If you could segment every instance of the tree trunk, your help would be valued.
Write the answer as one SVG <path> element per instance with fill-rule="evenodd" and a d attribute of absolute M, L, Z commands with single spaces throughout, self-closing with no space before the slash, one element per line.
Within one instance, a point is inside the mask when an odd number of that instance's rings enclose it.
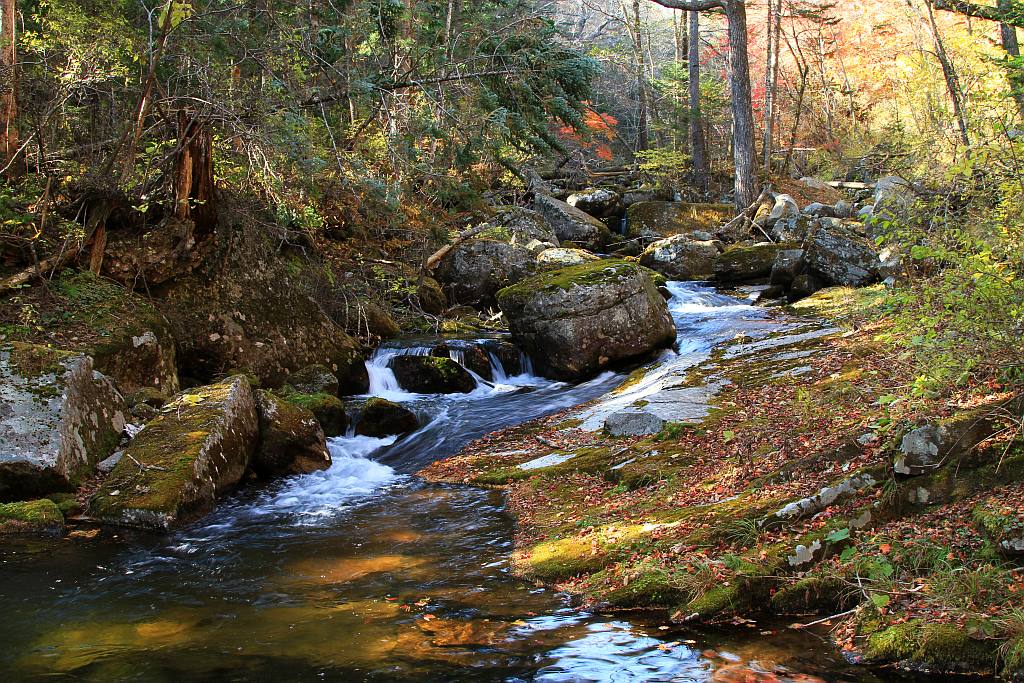
<path fill-rule="evenodd" d="M 217 211 L 215 199 L 212 132 L 206 124 L 183 110 L 178 115 L 178 152 L 176 156 L 173 177 L 174 215 L 180 219 L 190 219 L 194 222 L 197 235 L 207 234 L 213 231 L 217 222 Z"/>
<path fill-rule="evenodd" d="M 1012 67 L 1008 77 L 1012 95 L 1020 115 L 1024 118 L 1024 76 L 1021 72 L 1024 67 Z M 1004 50 L 1010 58 L 1016 59 L 1020 57 L 1020 51 L 1016 28 L 1006 23 L 1000 24 L 1001 42 Z M 998 0 L 998 7 L 1001 12 L 1008 13 L 1012 8 L 1012 0 Z"/>
<path fill-rule="evenodd" d="M 645 56 L 642 41 L 642 32 L 640 6 L 640 0 L 632 0 L 632 29 L 635 53 L 635 66 L 638 109 L 637 116 L 636 149 L 641 151 L 648 149 L 648 111 L 646 87 L 646 69 Z"/>
<path fill-rule="evenodd" d="M 9 178 L 19 177 L 25 172 L 23 157 L 18 154 L 20 143 L 16 123 L 18 108 L 17 102 L 18 76 L 16 42 L 16 0 L 0 0 L 0 154 L 2 154 L 2 167 L 6 167 L 5 175 Z"/>
<path fill-rule="evenodd" d="M 743 0 L 728 0 L 725 5 L 728 27 L 732 73 L 730 78 L 733 121 L 733 150 L 735 171 L 734 190 L 734 203 L 738 211 L 742 211 L 754 201 L 758 194 L 756 186 L 756 163 L 754 123 L 751 99 L 751 85 L 747 41 L 746 8 Z"/>
<path fill-rule="evenodd" d="M 954 112 L 956 118 L 961 140 L 965 147 L 970 147 L 970 141 L 958 77 L 941 38 L 934 15 L 932 0 L 926 0 L 925 4 L 927 10 L 929 26 L 937 57 L 941 67 L 948 92 L 952 101 Z"/>
<path fill-rule="evenodd" d="M 763 153 L 763 166 L 766 176 L 771 170 L 771 160 L 773 148 L 775 112 L 777 95 L 780 44 L 782 0 L 768 0 L 768 44 L 766 61 Z"/>
<path fill-rule="evenodd" d="M 700 50 L 699 27 L 699 12 L 691 11 L 689 15 L 688 73 L 689 103 L 689 122 L 690 142 L 695 185 L 700 192 L 704 193 L 708 192 L 708 166 L 706 146 L 701 112 L 700 93 Z"/>

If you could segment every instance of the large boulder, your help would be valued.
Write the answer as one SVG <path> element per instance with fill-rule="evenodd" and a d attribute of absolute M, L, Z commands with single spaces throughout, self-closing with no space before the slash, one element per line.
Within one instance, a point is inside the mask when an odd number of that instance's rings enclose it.
<path fill-rule="evenodd" d="M 256 396 L 259 424 L 259 444 L 251 462 L 251 468 L 258 476 L 267 477 L 294 474 L 303 474 L 329 468 L 331 461 L 323 430 L 312 412 L 285 401 L 268 390 L 258 390 Z"/>
<path fill-rule="evenodd" d="M 544 217 L 534 210 L 516 206 L 503 206 L 497 208 L 492 216 L 487 219 L 479 236 L 485 238 L 508 243 L 514 245 L 527 246 L 535 242 L 555 246 L 559 246 L 559 240 L 554 230 Z"/>
<path fill-rule="evenodd" d="M 599 257 L 585 250 L 572 248 L 560 247 L 543 250 L 536 257 L 536 262 L 539 269 L 544 270 L 549 270 L 596 261 Z"/>
<path fill-rule="evenodd" d="M 178 395 L 162 409 L 160 416 L 146 425 L 129 444 L 124 455 L 89 503 L 88 516 L 98 521 L 163 531 L 209 511 L 213 506 L 217 497 L 235 487 L 247 470 L 259 439 L 259 419 L 254 393 L 246 377 L 236 376 L 219 383 L 190 390 Z"/>
<path fill-rule="evenodd" d="M 493 307 L 496 303 L 495 296 L 498 290 L 515 283 L 532 274 L 536 268 L 535 256 L 526 246 L 487 238 L 475 238 L 457 245 L 444 256 L 435 273 L 449 301 L 453 303 L 481 308 Z"/>
<path fill-rule="evenodd" d="M 656 201 L 647 201 L 634 204 L 627 209 L 627 232 L 630 237 L 657 240 L 666 237 L 700 231 L 714 234 L 720 227 L 735 215 L 735 209 L 730 205 L 721 204 Z"/>
<path fill-rule="evenodd" d="M 840 224 L 833 227 L 819 226 L 805 241 L 805 259 L 810 270 L 828 283 L 846 286 L 861 286 L 877 280 L 880 263 L 878 252 L 874 244 L 869 240 Z"/>
<path fill-rule="evenodd" d="M 656 349 L 671 346 L 675 340 L 676 330 L 664 300 L 645 268 L 619 259 L 599 262 L 570 267 L 536 276 L 499 292 L 498 303 L 509 322 L 512 335 L 518 346 L 531 356 L 542 373 L 559 379 L 574 380 L 590 376 L 612 364 L 644 356 Z"/>
<path fill-rule="evenodd" d="M 395 357 L 388 363 L 401 387 L 407 391 L 418 393 L 438 394 L 443 393 L 468 393 L 476 389 L 476 381 L 467 370 L 449 357 L 401 355 Z"/>
<path fill-rule="evenodd" d="M 0 536 L 8 534 L 32 534 L 59 535 L 64 531 L 64 517 L 56 503 L 48 499 L 37 500 L 0 503 Z"/>
<path fill-rule="evenodd" d="M 900 212 L 908 208 L 914 199 L 914 192 L 912 184 L 908 181 L 897 176 L 886 176 L 876 181 L 873 199 L 872 214 L 877 216 L 886 210 Z"/>
<path fill-rule="evenodd" d="M 290 374 L 287 383 L 294 391 L 301 393 L 324 393 L 337 395 L 339 391 L 339 384 L 337 378 L 330 369 L 323 365 L 315 364 Z"/>
<path fill-rule="evenodd" d="M 778 255 L 782 251 L 793 248 L 792 244 L 780 244 L 765 242 L 747 246 L 734 246 L 723 252 L 716 260 L 714 266 L 714 274 L 717 279 L 724 282 L 740 282 L 768 278 Z"/>
<path fill-rule="evenodd" d="M 676 235 L 656 242 L 646 248 L 640 257 L 640 264 L 660 273 L 670 280 L 683 280 L 704 279 L 712 274 L 715 262 L 719 255 L 721 243 L 714 241 L 695 241 L 688 235 Z"/>
<path fill-rule="evenodd" d="M 607 226 L 596 218 L 564 202 L 543 194 L 537 194 L 534 198 L 533 207 L 551 226 L 560 241 L 570 241 L 579 246 L 591 251 L 600 251 L 612 237 Z"/>
<path fill-rule="evenodd" d="M 596 218 L 608 218 L 622 215 L 624 208 L 621 195 L 609 189 L 599 188 L 597 189 L 590 189 L 572 194 L 567 198 L 566 203 Z"/>
<path fill-rule="evenodd" d="M 356 434 L 371 437 L 383 437 L 396 434 L 400 435 L 415 431 L 419 426 L 419 420 L 412 411 L 396 403 L 377 397 L 372 397 L 364 404 L 359 414 L 355 429 Z"/>
<path fill-rule="evenodd" d="M 894 465 L 895 473 L 907 475 L 917 475 L 926 473 L 935 469 L 950 461 L 958 462 L 970 453 L 976 446 L 994 433 L 997 428 L 997 422 L 984 410 L 966 412 L 958 415 L 913 429 L 904 435 Z"/>
<path fill-rule="evenodd" d="M 291 371 L 315 364 L 327 365 L 338 377 L 344 394 L 364 393 L 368 385 L 362 353 L 357 342 L 342 329 L 312 297 L 331 297 L 329 280 L 317 271 L 318 266 L 293 254 L 286 259 L 278 251 L 278 243 L 257 226 L 226 211 L 216 233 L 195 249 L 204 256 L 192 270 L 183 272 L 154 292 L 158 307 L 168 316 L 178 345 L 178 361 L 181 372 L 205 381 L 229 372 L 244 371 L 258 377 L 264 386 L 278 387 L 286 383 Z"/>
<path fill-rule="evenodd" d="M 418 286 L 417 291 L 417 295 L 420 307 L 427 313 L 433 315 L 441 315 L 448 307 L 448 300 L 439 282 L 433 278 L 424 276 Z"/>
<path fill-rule="evenodd" d="M 46 347 L 16 342 L 0 346 L 0 500 L 10 500 L 57 491 L 72 491 L 118 444 L 125 426 L 127 409 L 122 397 L 108 378 L 94 370 L 92 357 L 60 351 Z"/>

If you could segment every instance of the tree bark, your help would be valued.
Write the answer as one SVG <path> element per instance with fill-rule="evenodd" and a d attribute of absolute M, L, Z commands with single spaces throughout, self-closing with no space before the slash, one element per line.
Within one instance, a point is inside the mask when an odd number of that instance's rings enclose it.
<path fill-rule="evenodd" d="M 970 147 L 970 141 L 959 80 L 953 65 L 945 49 L 933 12 L 933 0 L 926 0 L 925 4 L 928 17 L 928 23 L 936 53 L 953 106 L 961 141 L 965 147 Z"/>
<path fill-rule="evenodd" d="M 642 151 L 648 149 L 648 109 L 646 87 L 646 67 L 644 51 L 642 41 L 642 31 L 640 5 L 640 0 L 632 0 L 632 30 L 635 53 L 635 75 L 638 109 L 637 116 L 636 151 Z"/>
<path fill-rule="evenodd" d="M 183 110 L 178 115 L 178 152 L 175 158 L 173 195 L 175 216 L 181 219 L 191 219 L 195 225 L 197 234 L 208 234 L 215 228 L 217 221 L 217 209 L 215 199 L 212 132 L 206 124 Z"/>
<path fill-rule="evenodd" d="M 0 154 L 2 154 L 2 166 L 6 168 L 6 177 L 13 178 L 23 175 L 25 169 L 23 158 L 19 153 L 20 142 L 17 128 L 18 100 L 18 75 L 16 41 L 16 19 L 17 9 L 15 0 L 0 0 Z"/>
<path fill-rule="evenodd" d="M 731 87 L 734 136 L 733 147 L 735 172 L 734 189 L 734 204 L 739 212 L 753 203 L 757 196 L 756 181 L 756 161 L 753 111 L 751 101 L 751 87 L 747 41 L 746 7 L 744 0 L 727 0 L 725 8 L 727 19 L 732 70 Z"/>
<path fill-rule="evenodd" d="M 1020 51 L 1018 39 L 1015 27 L 1006 23 L 1000 23 L 1000 30 L 1002 46 L 1008 57 L 1015 59 L 1020 58 Z M 1021 67 L 1011 71 L 1008 76 L 1009 84 L 1011 88 L 1011 95 L 1015 101 L 1019 114 L 1024 118 L 1024 76 L 1021 72 Z M 998 0 L 998 8 L 1005 14 L 1012 10 L 1012 0 Z"/>
<path fill-rule="evenodd" d="M 763 153 L 763 166 L 766 176 L 771 170 L 771 159 L 773 150 L 776 94 L 778 82 L 778 73 L 780 44 L 782 0 L 768 0 L 768 46 L 766 59 L 765 90 Z"/>
<path fill-rule="evenodd" d="M 689 14 L 688 74 L 689 102 L 689 127 L 691 151 L 695 185 L 700 192 L 704 193 L 708 192 L 708 179 L 709 175 L 706 146 L 701 110 L 700 85 L 700 50 L 699 27 L 699 13 L 692 10 Z"/>

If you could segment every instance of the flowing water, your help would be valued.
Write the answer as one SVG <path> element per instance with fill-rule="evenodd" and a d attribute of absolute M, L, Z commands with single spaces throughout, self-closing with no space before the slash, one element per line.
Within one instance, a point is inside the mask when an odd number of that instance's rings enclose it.
<path fill-rule="evenodd" d="M 491 352 L 494 382 L 481 380 L 472 394 L 440 396 L 404 392 L 386 363 L 399 353 L 429 354 L 431 345 L 416 342 L 380 349 L 368 363 L 372 393 L 403 402 L 419 414 L 426 426 L 408 437 L 379 439 L 349 436 L 329 440 L 334 463 L 327 471 L 285 479 L 265 489 L 241 491 L 204 519 L 165 538 L 109 528 L 93 539 L 5 541 L 0 550 L 0 667 L 4 681 L 236 681 L 749 681 L 878 680 L 848 667 L 820 637 L 761 625 L 744 633 L 678 630 L 658 614 L 607 615 L 576 609 L 563 595 L 513 579 L 507 571 L 513 528 L 498 491 L 426 484 L 410 474 L 430 461 L 457 452 L 466 442 L 496 429 L 591 401 L 581 414 L 591 423 L 639 398 L 672 392 L 687 368 L 708 357 L 714 346 L 744 335 L 729 353 L 763 353 L 767 339 L 821 333 L 696 284 L 673 284 L 670 305 L 680 331 L 679 352 L 665 353 L 629 391 L 613 392 L 625 377 L 609 372 L 581 385 L 567 385 L 534 376 L 527 362 L 512 377 Z"/>

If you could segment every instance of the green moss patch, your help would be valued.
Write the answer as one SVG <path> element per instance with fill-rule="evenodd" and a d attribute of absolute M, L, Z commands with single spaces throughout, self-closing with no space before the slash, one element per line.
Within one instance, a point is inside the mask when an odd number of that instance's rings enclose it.
<path fill-rule="evenodd" d="M 64 518 L 59 508 L 53 501 L 46 499 L 14 502 L 0 504 L 0 534 L 11 533 L 59 533 L 63 528 Z"/>

